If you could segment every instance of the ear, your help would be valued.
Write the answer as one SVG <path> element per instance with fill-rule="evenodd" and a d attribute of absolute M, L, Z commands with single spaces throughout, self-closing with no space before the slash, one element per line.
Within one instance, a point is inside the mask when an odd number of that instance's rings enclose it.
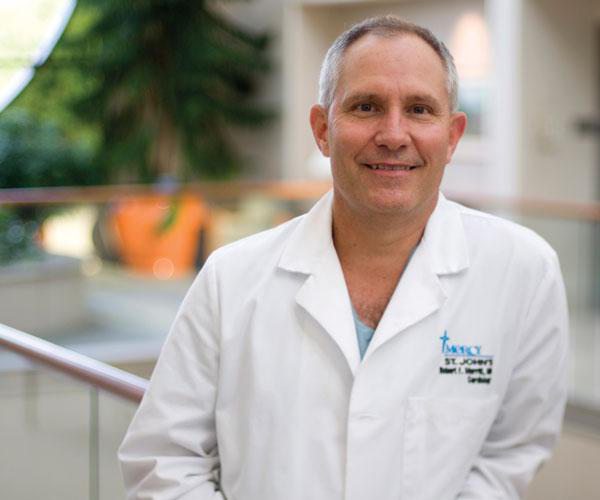
<path fill-rule="evenodd" d="M 450 163 L 450 161 L 459 141 L 463 135 L 466 128 L 467 122 L 467 117 L 465 113 L 461 112 L 454 112 L 450 117 L 450 122 L 449 139 L 447 155 L 446 161 Z"/>
<path fill-rule="evenodd" d="M 310 125 L 317 145 L 322 154 L 327 157 L 329 156 L 328 129 L 328 111 L 320 105 L 313 105 L 310 111 Z"/>

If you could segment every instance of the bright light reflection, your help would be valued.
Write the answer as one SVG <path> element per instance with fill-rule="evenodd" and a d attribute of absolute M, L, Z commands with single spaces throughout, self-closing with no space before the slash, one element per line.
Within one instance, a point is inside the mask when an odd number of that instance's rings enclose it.
<path fill-rule="evenodd" d="M 153 265 L 153 273 L 156 278 L 162 280 L 167 280 L 171 278 L 174 274 L 175 268 L 173 263 L 170 259 L 166 258 L 158 258 Z"/>
<path fill-rule="evenodd" d="M 490 49 L 488 28 L 484 19 L 480 13 L 474 12 L 468 12 L 461 15 L 453 31 L 450 41 L 450 50 L 454 57 L 460 79 L 477 80 L 483 80 L 488 76 L 490 61 Z"/>
<path fill-rule="evenodd" d="M 81 207 L 83 208 L 72 209 L 60 214 L 49 217 L 43 224 L 42 233 L 42 243 L 45 250 L 51 253 L 65 255 L 80 258 L 85 258 L 94 254 L 94 247 L 92 239 L 92 231 L 96 218 L 96 210 L 91 207 Z"/>

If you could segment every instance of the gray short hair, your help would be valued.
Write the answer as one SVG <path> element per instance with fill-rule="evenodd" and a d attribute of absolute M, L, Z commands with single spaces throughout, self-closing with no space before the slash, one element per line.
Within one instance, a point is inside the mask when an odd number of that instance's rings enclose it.
<path fill-rule="evenodd" d="M 321 68 L 319 82 L 319 104 L 328 109 L 332 103 L 335 90 L 337 86 L 341 70 L 341 65 L 345 51 L 354 43 L 367 34 L 372 34 L 377 36 L 388 37 L 406 34 L 416 35 L 424 41 L 438 54 L 447 74 L 447 88 L 451 111 L 458 111 L 458 76 L 453 57 L 443 42 L 437 39 L 431 31 L 418 25 L 405 21 L 396 16 L 388 15 L 369 18 L 354 25 L 339 36 L 330 47 L 325 57 Z"/>

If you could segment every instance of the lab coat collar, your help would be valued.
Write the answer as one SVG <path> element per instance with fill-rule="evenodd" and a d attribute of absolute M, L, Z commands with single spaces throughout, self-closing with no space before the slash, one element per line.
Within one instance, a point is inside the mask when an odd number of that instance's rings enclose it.
<path fill-rule="evenodd" d="M 421 243 L 427 250 L 428 256 L 432 270 L 438 275 L 453 274 L 458 273 L 469 267 L 469 258 L 467 242 L 460 212 L 460 206 L 447 200 L 440 191 L 437 205 L 427 224 Z"/>
<path fill-rule="evenodd" d="M 295 297 L 297 304 L 304 309 L 323 327 L 336 343 L 353 373 L 360 364 L 360 357 L 357 345 L 354 322 L 351 311 L 351 304 L 340 263 L 333 244 L 332 231 L 332 205 L 333 195 L 330 191 L 309 211 L 292 234 L 279 262 L 279 267 L 288 271 L 309 275 Z"/>
<path fill-rule="evenodd" d="M 326 254 L 330 246 L 334 251 L 332 235 L 332 214 L 333 192 L 329 191 L 322 197 L 302 219 L 290 237 L 279 262 L 279 267 L 292 272 L 311 274 L 321 258 Z"/>
<path fill-rule="evenodd" d="M 296 296 L 296 302 L 303 308 L 324 328 L 337 344 L 354 375 L 360 364 L 360 360 L 350 299 L 339 260 L 333 244 L 332 233 L 332 208 L 333 194 L 329 191 L 300 222 L 290 237 L 279 262 L 279 267 L 290 272 L 308 275 Z M 466 240 L 458 207 L 449 201 L 440 193 L 437 205 L 428 222 L 422 239 L 412 256 L 378 326 L 364 358 L 365 362 L 375 350 L 402 331 L 433 313 L 442 306 L 447 297 L 438 276 L 458 273 L 468 267 L 469 261 Z"/>

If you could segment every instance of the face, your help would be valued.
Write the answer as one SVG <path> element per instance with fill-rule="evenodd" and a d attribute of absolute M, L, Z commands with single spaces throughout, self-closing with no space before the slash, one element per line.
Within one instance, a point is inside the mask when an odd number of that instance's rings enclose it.
<path fill-rule="evenodd" d="M 430 46 L 415 35 L 401 35 L 388 38 L 368 34 L 350 46 L 344 56 L 341 73 L 331 106 L 327 110 L 318 105 L 311 109 L 311 124 L 316 141 L 322 153 L 330 158 L 334 185 L 334 210 L 369 213 L 390 213 L 411 217 L 421 214 L 429 215 L 435 206 L 445 165 L 449 162 L 467 122 L 464 113 L 451 113 L 447 88 L 447 77 L 442 61 Z"/>

